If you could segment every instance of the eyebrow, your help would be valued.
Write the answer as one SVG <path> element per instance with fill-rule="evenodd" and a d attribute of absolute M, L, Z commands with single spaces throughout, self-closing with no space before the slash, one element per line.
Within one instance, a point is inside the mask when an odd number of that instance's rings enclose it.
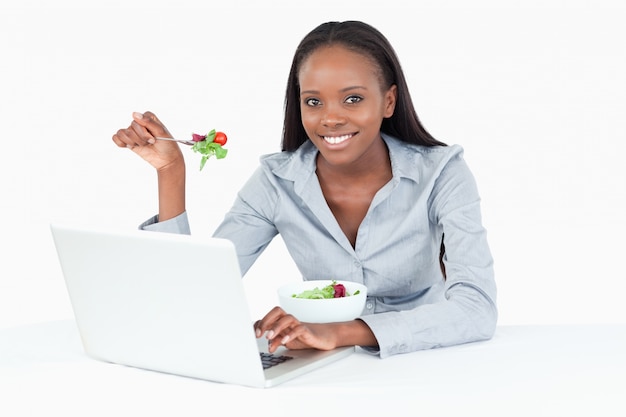
<path fill-rule="evenodd" d="M 363 90 L 367 90 L 367 88 L 363 86 L 355 85 L 357 86 L 352 86 L 346 87 L 340 90 L 340 92 L 346 92 L 352 90 L 362 89 Z M 305 91 L 301 91 L 300 95 L 307 94 L 317 94 L 320 92 L 316 90 L 303 90 Z"/>

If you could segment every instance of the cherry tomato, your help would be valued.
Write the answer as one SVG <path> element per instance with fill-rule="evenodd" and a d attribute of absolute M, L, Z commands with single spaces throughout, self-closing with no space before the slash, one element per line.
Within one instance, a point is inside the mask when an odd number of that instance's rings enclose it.
<path fill-rule="evenodd" d="M 213 142 L 220 145 L 225 145 L 227 141 L 227 137 L 225 133 L 221 132 L 216 132 L 215 138 L 214 138 Z"/>

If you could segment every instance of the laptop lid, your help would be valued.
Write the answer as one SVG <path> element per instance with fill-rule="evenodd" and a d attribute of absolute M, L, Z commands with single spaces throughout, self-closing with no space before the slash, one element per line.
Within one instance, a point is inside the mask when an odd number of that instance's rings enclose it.
<path fill-rule="evenodd" d="M 99 360 L 183 376 L 256 387 L 273 386 L 354 352 L 354 347 L 343 348 L 328 352 L 313 350 L 291 351 L 284 349 L 277 353 L 294 357 L 278 366 L 264 370 L 259 357 L 259 346 L 266 346 L 266 341 L 255 337 L 234 245 L 229 240 L 135 230 L 116 231 L 87 229 L 52 223 L 51 230 L 70 299 L 85 352 L 90 356 Z"/>

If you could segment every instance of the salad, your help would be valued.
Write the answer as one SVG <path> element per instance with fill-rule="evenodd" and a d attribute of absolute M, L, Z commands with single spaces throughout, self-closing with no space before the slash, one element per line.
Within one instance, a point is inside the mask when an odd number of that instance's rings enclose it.
<path fill-rule="evenodd" d="M 325 299 L 340 298 L 358 294 L 360 293 L 359 289 L 352 294 L 348 293 L 344 285 L 336 282 L 334 279 L 331 284 L 326 286 L 322 288 L 317 287 L 313 289 L 303 291 L 299 294 L 293 294 L 292 296 L 293 298 L 316 299 Z"/>
<path fill-rule="evenodd" d="M 226 157 L 228 150 L 222 147 L 227 143 L 227 137 L 225 133 L 217 131 L 213 129 L 207 135 L 192 134 L 192 140 L 194 143 L 192 147 L 192 151 L 202 154 L 202 158 L 200 164 L 200 170 L 202 170 L 208 159 L 214 155 L 218 159 L 222 159 Z"/>

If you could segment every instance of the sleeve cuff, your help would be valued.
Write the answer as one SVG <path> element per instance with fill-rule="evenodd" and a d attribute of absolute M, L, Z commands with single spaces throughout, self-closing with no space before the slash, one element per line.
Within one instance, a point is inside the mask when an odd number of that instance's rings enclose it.
<path fill-rule="evenodd" d="M 138 228 L 141 230 L 170 233 L 184 234 L 191 235 L 187 214 L 188 213 L 184 212 L 179 215 L 171 219 L 159 223 L 158 215 L 155 215 L 142 223 Z"/>

